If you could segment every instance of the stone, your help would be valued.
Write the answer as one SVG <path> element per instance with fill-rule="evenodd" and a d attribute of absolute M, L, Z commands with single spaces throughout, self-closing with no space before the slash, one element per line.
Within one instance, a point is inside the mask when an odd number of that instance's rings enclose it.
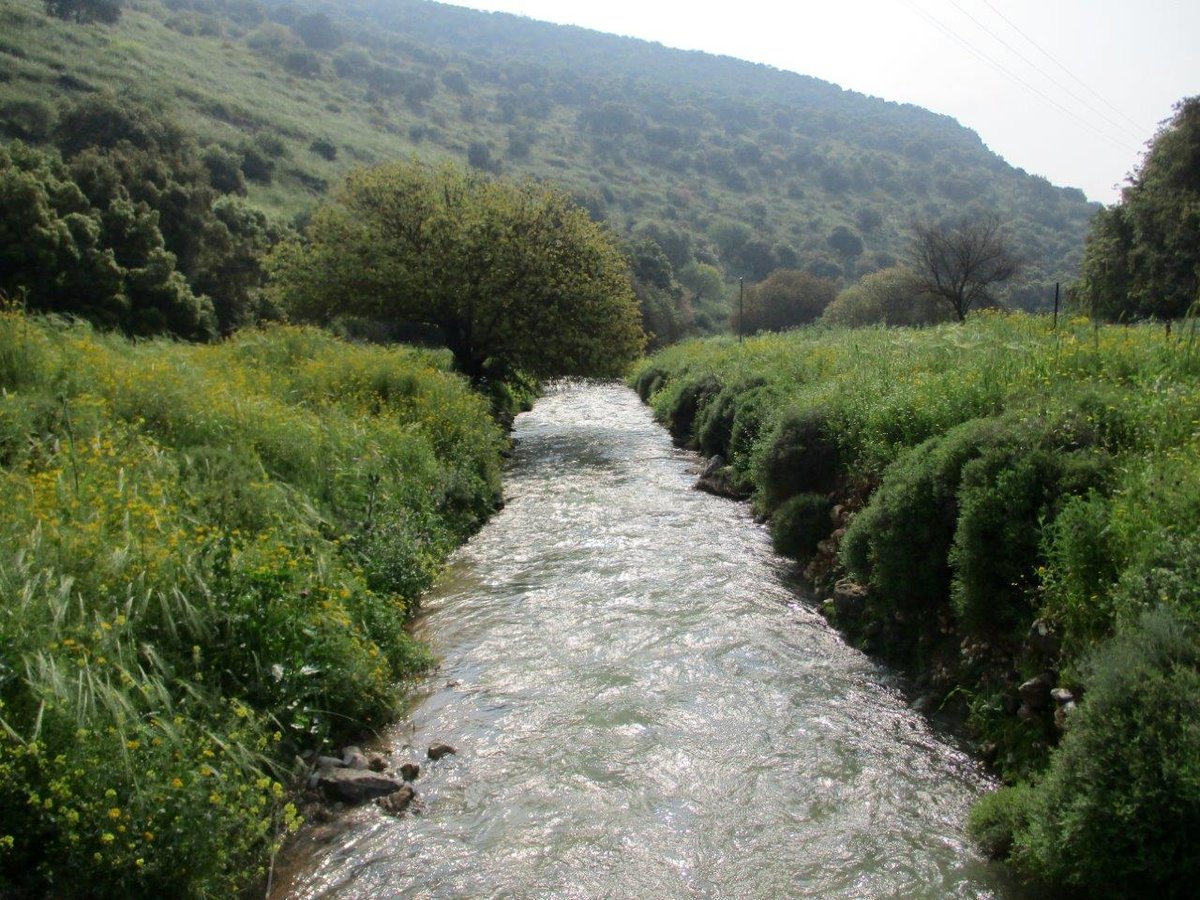
<path fill-rule="evenodd" d="M 1035 712 L 1046 708 L 1051 704 L 1051 691 L 1055 678 L 1049 673 L 1044 673 L 1028 680 L 1019 686 L 1018 691 L 1023 704 Z"/>
<path fill-rule="evenodd" d="M 357 805 L 372 799 L 393 793 L 403 786 L 402 782 L 388 776 L 362 769 L 339 768 L 322 770 L 318 775 L 318 786 L 329 801 Z"/>
<path fill-rule="evenodd" d="M 346 767 L 343 759 L 329 756 L 317 756 L 315 762 L 317 769 L 338 768 Z"/>
<path fill-rule="evenodd" d="M 1058 687 L 1051 690 L 1051 695 L 1056 704 L 1061 707 L 1076 700 L 1074 694 L 1070 689 Z"/>
<path fill-rule="evenodd" d="M 428 758 L 437 761 L 445 756 L 457 753 L 457 749 L 445 742 L 434 742 L 428 747 L 427 754 Z"/>
<path fill-rule="evenodd" d="M 700 478 L 708 478 L 714 475 L 728 464 L 725 459 L 721 454 L 717 454 L 710 458 L 701 473 Z"/>
<path fill-rule="evenodd" d="M 926 693 L 920 696 L 912 702 L 911 707 L 915 712 L 926 715 L 935 708 L 936 703 L 934 695 Z"/>
<path fill-rule="evenodd" d="M 1026 638 L 1026 645 L 1031 652 L 1045 659 L 1052 660 L 1058 657 L 1060 650 L 1060 641 L 1053 624 L 1044 619 L 1037 619 L 1031 626 Z"/>
<path fill-rule="evenodd" d="M 368 761 L 366 756 L 360 748 L 356 746 L 348 746 L 343 749 L 342 760 L 346 767 L 354 769 L 364 770 L 368 768 Z"/>
<path fill-rule="evenodd" d="M 841 622 L 850 622 L 859 618 L 865 610 L 867 599 L 867 588 L 850 580 L 841 580 L 833 587 L 832 598 L 837 619 Z"/>
<path fill-rule="evenodd" d="M 372 753 L 367 755 L 367 768 L 372 771 L 377 772 L 383 772 L 387 770 L 389 766 L 389 762 L 386 756 L 378 753 Z"/>
<path fill-rule="evenodd" d="M 398 816 L 404 813 L 416 797 L 414 789 L 410 786 L 404 785 L 397 790 L 383 797 L 377 798 L 375 802 L 383 811 L 391 815 Z"/>
<path fill-rule="evenodd" d="M 401 775 L 405 781 L 413 781 L 420 775 L 420 764 L 410 761 L 401 765 L 399 770 Z"/>

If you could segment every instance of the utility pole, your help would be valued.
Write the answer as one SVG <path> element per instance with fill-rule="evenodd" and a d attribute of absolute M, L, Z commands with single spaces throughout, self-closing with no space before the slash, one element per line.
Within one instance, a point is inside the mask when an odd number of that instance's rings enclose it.
<path fill-rule="evenodd" d="M 1060 294 L 1060 283 L 1056 281 L 1055 290 L 1054 308 L 1053 327 L 1056 331 L 1059 312 Z"/>
<path fill-rule="evenodd" d="M 744 326 L 744 277 L 739 277 L 739 305 L 738 328 L 739 344 L 743 342 Z"/>

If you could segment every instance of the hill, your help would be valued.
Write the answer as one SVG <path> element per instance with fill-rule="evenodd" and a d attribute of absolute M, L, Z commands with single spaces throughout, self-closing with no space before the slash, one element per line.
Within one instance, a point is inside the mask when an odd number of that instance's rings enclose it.
<path fill-rule="evenodd" d="M 950 216 L 975 208 L 999 211 L 1028 264 L 1024 280 L 1010 289 L 1009 301 L 1024 308 L 1046 305 L 1052 282 L 1074 278 L 1089 220 L 1097 208 L 1076 188 L 1060 188 L 1012 166 L 987 149 L 976 134 L 944 116 L 848 91 L 817 79 L 754 64 L 505 15 L 482 13 L 420 0 L 359 0 L 317 8 L 236 0 L 133 0 L 115 25 L 80 25 L 48 17 L 38 0 L 13 0 L 0 13 L 4 74 L 0 76 L 0 124 L 9 137 L 51 142 L 56 115 L 79 98 L 100 92 L 156 106 L 204 144 L 229 150 L 245 175 L 249 202 L 278 220 L 299 221 L 350 168 L 415 154 L 424 158 L 453 156 L 490 171 L 550 179 L 569 187 L 595 217 L 608 219 L 621 234 L 656 240 L 693 299 L 701 329 L 721 326 L 727 285 L 740 276 L 757 282 L 778 266 L 803 268 L 847 283 L 904 255 L 911 219 Z"/>

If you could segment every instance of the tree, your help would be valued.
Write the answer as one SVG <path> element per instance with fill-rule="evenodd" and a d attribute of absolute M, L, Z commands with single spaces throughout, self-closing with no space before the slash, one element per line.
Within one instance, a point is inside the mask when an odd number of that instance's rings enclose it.
<path fill-rule="evenodd" d="M 1075 303 L 1099 318 L 1114 320 L 1144 317 L 1171 318 L 1183 316 L 1200 297 L 1200 95 L 1180 101 L 1173 116 L 1157 133 L 1140 168 L 1123 191 L 1120 202 L 1096 215 L 1089 233 Z"/>
<path fill-rule="evenodd" d="M 832 280 L 818 277 L 804 271 L 785 269 L 777 269 L 766 279 L 746 293 L 743 315 L 744 321 L 739 322 L 738 310 L 732 310 L 731 325 L 745 335 L 761 331 L 779 331 L 813 322 L 821 315 L 837 293 L 837 284 Z"/>
<path fill-rule="evenodd" d="M 122 0 L 45 0 L 46 13 L 65 20 L 72 20 L 82 24 L 96 22 L 107 24 L 115 24 L 120 18 L 123 4 Z"/>
<path fill-rule="evenodd" d="M 403 324 L 435 326 L 462 372 L 477 382 L 515 367 L 535 376 L 619 376 L 641 352 L 645 341 L 627 266 L 613 236 L 559 190 L 537 183 L 493 179 L 451 163 L 433 168 L 411 160 L 352 173 L 335 201 L 314 212 L 305 240 L 285 241 L 267 259 L 270 297 L 296 318 L 325 322 L 344 314 Z"/>
<path fill-rule="evenodd" d="M 911 266 L 918 278 L 922 290 L 943 300 L 951 307 L 960 323 L 974 306 L 994 300 L 990 292 L 991 287 L 1013 277 L 1020 270 L 1020 263 L 1002 231 L 999 217 L 995 214 L 985 214 L 972 218 L 965 218 L 954 224 L 926 221 L 913 223 L 914 237 L 911 253 Z"/>

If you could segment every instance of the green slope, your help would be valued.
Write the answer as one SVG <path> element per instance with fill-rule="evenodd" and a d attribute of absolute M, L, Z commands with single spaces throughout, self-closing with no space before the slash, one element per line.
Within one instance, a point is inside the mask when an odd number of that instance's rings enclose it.
<path fill-rule="evenodd" d="M 12 0 L 1 12 L 0 126 L 16 135 L 12 110 L 31 100 L 52 107 L 88 91 L 105 90 L 153 100 L 204 141 L 275 162 L 271 182 L 251 181 L 250 200 L 279 218 L 302 214 L 351 167 L 403 156 L 453 156 L 510 175 L 550 178 L 571 188 L 596 216 L 608 218 L 620 232 L 655 237 L 679 273 L 693 262 L 716 264 L 727 279 L 759 280 L 775 267 L 801 267 L 849 281 L 904 255 L 912 218 L 954 216 L 974 207 L 1000 210 L 1030 266 L 1009 297 L 1016 306 L 1045 306 L 1052 282 L 1074 278 L 1088 221 L 1096 209 L 1078 189 L 1060 188 L 1008 165 L 952 119 L 759 65 L 500 14 L 488 14 L 417 0 L 357 0 L 324 8 L 333 29 L 303 8 L 238 0 L 133 0 L 117 26 L 80 26 L 46 18 L 38 0 Z M 839 226 L 862 240 L 862 253 L 835 249 L 828 239 Z M 724 297 L 698 297 L 712 324 L 720 323 Z"/>

